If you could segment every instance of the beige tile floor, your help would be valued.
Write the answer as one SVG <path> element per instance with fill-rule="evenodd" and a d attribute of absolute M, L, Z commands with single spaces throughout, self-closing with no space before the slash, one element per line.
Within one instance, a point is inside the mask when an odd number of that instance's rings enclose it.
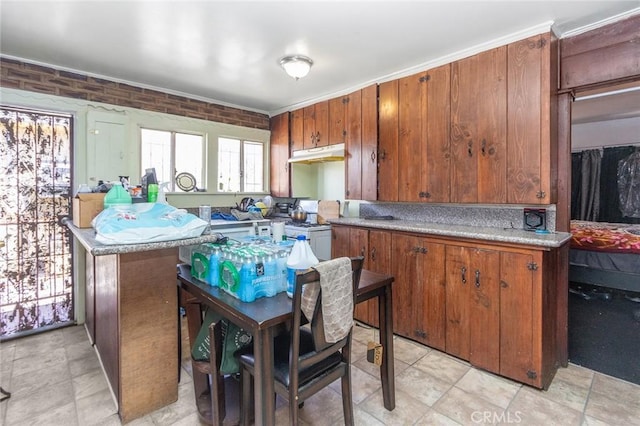
<path fill-rule="evenodd" d="M 375 338 L 373 329 L 357 326 L 354 333 L 352 380 L 354 385 L 353 395 L 356 424 L 369 426 L 380 425 L 446 425 L 507 424 L 530 425 L 640 425 L 640 386 L 620 380 L 574 365 L 559 370 L 548 391 L 540 391 L 473 368 L 468 364 L 440 352 L 399 337 L 395 338 L 396 407 L 392 412 L 384 410 L 377 368 L 366 361 L 366 342 Z M 12 392 L 12 397 L 0 403 L 0 425 L 80 425 L 120 425 L 115 406 L 97 358 L 82 326 L 74 326 L 7 342 L 0 345 L 0 386 Z M 178 401 L 132 422 L 128 425 L 199 425 L 194 399 L 190 365 L 184 356 Z M 306 402 L 300 413 L 304 425 L 330 425 L 343 424 L 339 381 Z M 288 407 L 280 400 L 276 414 L 277 424 L 288 424 Z M 184 338 L 183 348 L 189 344 Z"/>

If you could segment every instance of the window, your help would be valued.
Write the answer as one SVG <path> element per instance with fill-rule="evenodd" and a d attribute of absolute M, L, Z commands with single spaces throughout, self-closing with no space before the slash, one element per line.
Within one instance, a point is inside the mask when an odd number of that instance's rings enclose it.
<path fill-rule="evenodd" d="M 264 146 L 263 142 L 247 141 L 237 139 L 221 137 L 218 140 L 218 191 L 223 192 L 264 192 Z"/>
<path fill-rule="evenodd" d="M 172 192 L 183 192 L 175 184 L 175 176 L 179 173 L 189 173 L 193 175 L 196 181 L 196 188 L 201 189 L 206 187 L 204 160 L 206 155 L 204 137 L 200 135 L 141 128 L 141 170 L 154 167 L 159 183 L 168 182 L 168 189 Z"/>

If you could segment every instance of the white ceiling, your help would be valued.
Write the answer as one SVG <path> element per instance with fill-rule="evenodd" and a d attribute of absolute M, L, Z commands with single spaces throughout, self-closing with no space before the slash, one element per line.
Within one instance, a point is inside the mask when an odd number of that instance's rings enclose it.
<path fill-rule="evenodd" d="M 271 114 L 298 107 L 310 102 L 343 94 L 372 83 L 388 80 L 472 53 L 551 24 L 555 33 L 561 37 L 607 19 L 639 9 L 640 1 L 579 1 L 301 1 L 64 1 L 0 0 L 0 55 L 166 91 L 208 101 Z M 305 54 L 315 62 L 308 77 L 296 81 L 286 75 L 277 63 L 286 54 Z"/>

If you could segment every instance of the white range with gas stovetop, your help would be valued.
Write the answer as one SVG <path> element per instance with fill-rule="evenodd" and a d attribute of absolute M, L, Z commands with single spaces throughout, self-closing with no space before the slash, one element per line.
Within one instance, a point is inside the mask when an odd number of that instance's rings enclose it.
<path fill-rule="evenodd" d="M 299 222 L 289 221 L 285 223 L 285 234 L 289 240 L 294 240 L 300 235 L 304 235 L 309 242 L 313 252 L 319 260 L 327 260 L 331 259 L 331 225 L 325 222 L 325 218 L 320 215 L 324 201 L 314 200 L 306 200 L 300 199 L 297 204 L 304 209 L 307 214 L 306 222 Z M 336 217 L 338 216 L 337 207 L 332 214 Z M 339 203 L 335 201 L 331 203 Z"/>
<path fill-rule="evenodd" d="M 291 221 L 285 222 L 284 232 L 288 240 L 295 240 L 300 235 L 304 235 L 309 242 L 310 245 L 313 252 L 319 260 L 327 260 L 331 259 L 331 226 L 327 224 L 314 224 L 306 222 L 298 223 Z"/>

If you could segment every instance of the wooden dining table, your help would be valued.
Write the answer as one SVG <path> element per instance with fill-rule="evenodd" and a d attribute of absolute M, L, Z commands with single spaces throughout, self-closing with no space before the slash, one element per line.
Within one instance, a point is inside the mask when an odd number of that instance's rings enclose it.
<path fill-rule="evenodd" d="M 260 298 L 250 303 L 243 302 L 223 290 L 191 277 L 189 265 L 178 265 L 178 282 L 183 293 L 182 299 L 188 298 L 215 311 L 252 334 L 253 338 L 255 361 L 254 387 L 255 393 L 255 425 L 275 425 L 275 407 L 273 369 L 274 356 L 273 339 L 278 329 L 287 325 L 292 320 L 292 300 L 283 292 L 271 297 Z M 383 347 L 380 371 L 384 405 L 387 410 L 393 410 L 395 406 L 395 394 L 393 345 L 392 290 L 393 277 L 363 269 L 356 295 L 356 303 L 360 303 L 375 297 L 378 297 L 379 317 L 379 341 Z M 191 309 L 187 311 L 190 341 L 193 342 L 202 322 L 202 315 L 200 309 L 192 309 L 197 304 L 191 303 Z M 197 403 L 206 402 L 206 398 L 199 398 L 207 384 L 207 377 L 193 368 L 193 378 Z"/>

